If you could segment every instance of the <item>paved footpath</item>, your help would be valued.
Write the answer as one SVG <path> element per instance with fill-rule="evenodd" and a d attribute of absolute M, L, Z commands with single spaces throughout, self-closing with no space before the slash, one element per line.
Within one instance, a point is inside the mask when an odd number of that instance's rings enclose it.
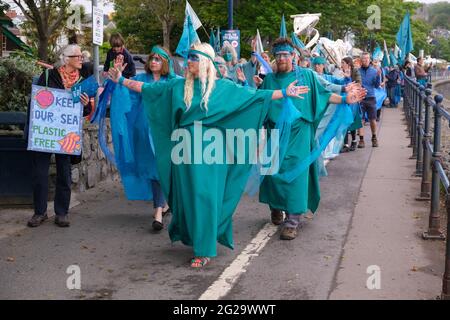
<path fill-rule="evenodd" d="M 219 247 L 219 256 L 203 270 L 193 270 L 188 265 L 192 250 L 179 243 L 171 243 L 166 230 L 159 233 L 151 231 L 151 203 L 126 201 L 120 183 L 110 182 L 78 195 L 71 212 L 72 227 L 64 229 L 58 228 L 50 221 L 35 230 L 24 227 L 31 210 L 0 210 L 0 299 L 270 299 L 388 299 L 392 298 L 433 299 L 440 293 L 444 242 L 425 242 L 418 237 L 427 225 L 428 204 L 413 201 L 420 188 L 420 181 L 411 175 L 414 170 L 414 161 L 408 160 L 410 153 L 400 110 L 386 109 L 383 115 L 380 132 L 380 147 L 372 150 L 368 136 L 365 149 L 341 155 L 327 166 L 330 175 L 321 179 L 322 201 L 316 216 L 305 216 L 298 238 L 292 241 L 279 241 L 279 229 L 269 223 L 269 213 L 266 206 L 258 203 L 257 198 L 242 197 L 234 219 L 235 250 Z M 366 288 L 367 266 L 378 265 L 381 273 L 381 289 L 370 290 Z M 69 290 L 66 283 L 69 276 L 66 272 L 71 265 L 79 266 L 81 273 L 81 290 Z M 166 229 L 170 219 L 170 215 L 165 221 Z"/>

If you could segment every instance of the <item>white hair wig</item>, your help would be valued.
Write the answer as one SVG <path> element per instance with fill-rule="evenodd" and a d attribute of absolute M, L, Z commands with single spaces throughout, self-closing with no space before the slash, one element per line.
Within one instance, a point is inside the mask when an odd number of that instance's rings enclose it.
<path fill-rule="evenodd" d="M 200 105 L 208 112 L 208 106 L 209 98 L 213 90 L 214 90 L 217 73 L 215 66 L 211 60 L 203 55 L 199 55 L 199 78 L 201 85 L 201 92 L 200 92 L 202 99 Z M 194 81 L 195 79 L 193 74 L 187 71 L 185 82 L 184 93 L 184 101 L 188 111 L 191 106 L 194 93 Z M 210 56 L 214 61 L 215 57 L 215 53 L 213 48 L 207 43 L 199 43 L 193 45 L 193 49 L 204 53 Z"/>

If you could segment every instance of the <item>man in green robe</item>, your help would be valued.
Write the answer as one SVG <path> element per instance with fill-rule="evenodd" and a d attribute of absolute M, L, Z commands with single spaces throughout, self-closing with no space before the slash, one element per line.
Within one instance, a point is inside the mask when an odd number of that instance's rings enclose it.
<path fill-rule="evenodd" d="M 325 89 L 312 70 L 294 67 L 292 62 L 294 49 L 292 42 L 286 38 L 280 38 L 275 41 L 273 48 L 277 66 L 277 72 L 268 74 L 259 88 L 276 90 L 285 87 L 290 83 L 297 80 L 299 85 L 309 87 L 309 92 L 301 99 L 297 99 L 293 102 L 295 106 L 301 113 L 301 117 L 292 124 L 289 143 L 284 159 L 280 165 L 279 174 L 287 173 L 301 161 L 309 157 L 314 147 L 316 130 L 329 104 L 353 103 L 361 100 L 366 92 L 352 85 L 347 95 L 340 96 Z M 296 238 L 300 215 L 305 214 L 310 210 L 314 213 L 318 207 L 320 199 L 319 172 L 317 163 L 315 160 L 309 167 L 291 181 L 287 181 L 278 174 L 266 176 L 261 184 L 259 198 L 261 203 L 267 203 L 271 210 L 272 222 L 277 225 L 283 224 L 280 236 L 282 240 L 291 240 Z M 273 129 L 280 110 L 276 108 L 270 108 L 268 115 L 268 128 Z M 283 210 L 286 214 L 286 218 L 283 222 Z M 261 79 L 255 79 L 257 83 L 261 83 Z"/>
<path fill-rule="evenodd" d="M 218 141 L 227 137 L 226 130 L 259 130 L 262 126 L 273 100 L 289 96 L 296 97 L 307 92 L 308 88 L 288 84 L 283 90 L 257 90 L 243 87 L 225 79 L 216 80 L 216 72 L 214 64 L 214 49 L 208 44 L 195 44 L 188 57 L 188 67 L 186 79 L 174 79 L 167 82 L 144 83 L 122 78 L 119 67 L 112 68 L 109 73 L 112 80 L 134 91 L 141 92 L 145 108 L 152 130 L 158 173 L 163 191 L 171 209 L 173 217 L 169 229 L 169 234 L 172 241 L 181 241 L 186 245 L 193 247 L 194 258 L 191 262 L 191 267 L 202 267 L 217 255 L 217 242 L 233 249 L 232 224 L 232 216 L 243 192 L 251 167 L 251 162 L 236 163 L 237 153 L 230 161 L 225 159 L 229 148 L 235 141 Z M 243 149 L 245 160 L 255 150 Z"/>

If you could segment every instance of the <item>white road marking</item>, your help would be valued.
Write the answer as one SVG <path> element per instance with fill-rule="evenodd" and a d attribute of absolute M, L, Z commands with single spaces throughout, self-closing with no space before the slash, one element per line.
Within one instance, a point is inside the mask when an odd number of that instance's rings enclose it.
<path fill-rule="evenodd" d="M 267 223 L 252 240 L 236 259 L 228 266 L 214 283 L 200 296 L 199 300 L 218 300 L 228 294 L 231 290 L 241 275 L 246 272 L 252 258 L 258 256 L 261 251 L 266 245 L 270 239 L 278 230 L 278 226 L 276 226 L 271 223 Z M 324 164 L 326 167 L 330 161 L 325 159 Z"/>
<path fill-rule="evenodd" d="M 226 295 L 231 290 L 238 279 L 244 272 L 246 272 L 252 258 L 258 256 L 260 251 L 261 251 L 270 239 L 277 231 L 278 227 L 270 223 L 267 223 L 234 261 L 227 267 L 216 281 L 200 296 L 199 300 L 217 300 Z"/>

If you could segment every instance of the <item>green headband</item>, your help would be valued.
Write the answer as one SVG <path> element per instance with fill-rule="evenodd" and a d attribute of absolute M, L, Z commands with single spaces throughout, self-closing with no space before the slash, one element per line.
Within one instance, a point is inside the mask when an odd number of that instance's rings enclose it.
<path fill-rule="evenodd" d="M 173 66 L 173 62 L 171 58 L 161 47 L 157 46 L 153 46 L 152 50 L 151 48 L 151 53 L 157 54 L 167 60 L 169 64 L 169 71 L 168 78 L 175 78 L 176 76 Z"/>
<path fill-rule="evenodd" d="M 194 49 L 192 49 L 188 51 L 188 55 L 191 54 L 197 54 L 205 57 L 209 59 L 213 64 L 221 79 L 223 76 L 220 71 L 217 64 L 212 57 L 205 53 Z"/>

